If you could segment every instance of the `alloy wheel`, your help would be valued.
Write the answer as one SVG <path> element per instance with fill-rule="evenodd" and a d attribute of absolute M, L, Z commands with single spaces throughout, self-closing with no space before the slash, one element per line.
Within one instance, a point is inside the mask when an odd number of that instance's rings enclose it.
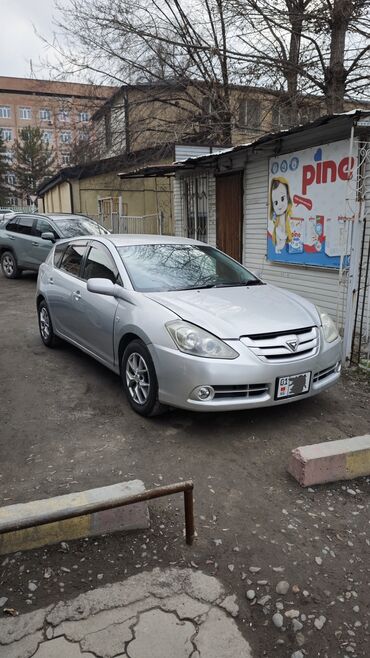
<path fill-rule="evenodd" d="M 49 339 L 50 335 L 50 320 L 49 315 L 47 309 L 43 306 L 40 311 L 39 318 L 40 316 L 40 331 L 43 339 L 46 341 Z"/>
<path fill-rule="evenodd" d="M 148 367 L 143 357 L 138 352 L 133 352 L 127 360 L 126 367 L 126 381 L 128 389 L 132 398 L 136 404 L 143 405 L 145 404 L 148 398 L 150 390 L 150 376 Z"/>
<path fill-rule="evenodd" d="M 2 260 L 2 265 L 4 272 L 6 276 L 11 277 L 13 275 L 14 271 L 14 261 L 12 257 L 8 255 L 5 255 Z"/>

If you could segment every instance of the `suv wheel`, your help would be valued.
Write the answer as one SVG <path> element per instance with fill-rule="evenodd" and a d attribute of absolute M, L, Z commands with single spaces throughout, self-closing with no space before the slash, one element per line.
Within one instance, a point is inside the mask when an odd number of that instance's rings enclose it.
<path fill-rule="evenodd" d="M 13 253 L 9 251 L 5 251 L 1 257 L 1 265 L 2 271 L 5 277 L 9 279 L 14 279 L 18 277 L 21 272 L 18 267 L 16 259 Z"/>

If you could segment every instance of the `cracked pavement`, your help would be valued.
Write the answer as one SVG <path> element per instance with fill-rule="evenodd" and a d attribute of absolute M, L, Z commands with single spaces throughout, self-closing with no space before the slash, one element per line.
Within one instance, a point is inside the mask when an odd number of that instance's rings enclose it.
<path fill-rule="evenodd" d="M 253 658 L 250 645 L 240 632 L 234 620 L 239 611 L 235 595 L 227 596 L 220 581 L 199 571 L 172 568 L 164 570 L 157 568 L 149 572 L 144 572 L 117 583 L 82 594 L 73 600 L 64 602 L 13 618 L 0 620 L 0 653 L 3 658 L 114 658 L 249 658 Z"/>

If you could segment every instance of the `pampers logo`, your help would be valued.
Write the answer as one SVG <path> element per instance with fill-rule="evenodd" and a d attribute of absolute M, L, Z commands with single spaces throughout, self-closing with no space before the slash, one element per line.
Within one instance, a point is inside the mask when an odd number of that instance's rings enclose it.
<path fill-rule="evenodd" d="M 345 157 L 340 160 L 338 164 L 333 160 L 322 160 L 322 149 L 318 148 L 314 155 L 314 160 L 315 164 L 308 164 L 303 166 L 302 171 L 302 194 L 305 195 L 309 187 L 314 183 L 319 185 L 329 182 L 334 183 L 338 178 L 344 181 L 349 180 L 352 178 L 355 161 L 353 157 Z"/>

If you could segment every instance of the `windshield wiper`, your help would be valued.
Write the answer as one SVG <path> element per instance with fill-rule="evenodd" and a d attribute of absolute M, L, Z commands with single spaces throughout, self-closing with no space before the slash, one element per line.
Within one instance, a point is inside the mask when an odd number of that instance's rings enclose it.
<path fill-rule="evenodd" d="M 212 287 L 220 288 L 225 287 L 240 287 L 256 285 L 264 285 L 262 281 L 256 280 L 250 280 L 252 281 L 244 282 L 240 282 L 226 283 L 216 284 Z"/>
<path fill-rule="evenodd" d="M 183 288 L 172 288 L 168 290 L 174 291 L 177 290 L 179 291 L 188 290 L 213 289 L 211 288 L 237 287 L 241 287 L 259 285 L 266 285 L 262 281 L 258 280 L 250 280 L 252 281 L 245 282 L 221 283 L 217 284 L 217 283 L 203 285 L 187 287 Z"/>

